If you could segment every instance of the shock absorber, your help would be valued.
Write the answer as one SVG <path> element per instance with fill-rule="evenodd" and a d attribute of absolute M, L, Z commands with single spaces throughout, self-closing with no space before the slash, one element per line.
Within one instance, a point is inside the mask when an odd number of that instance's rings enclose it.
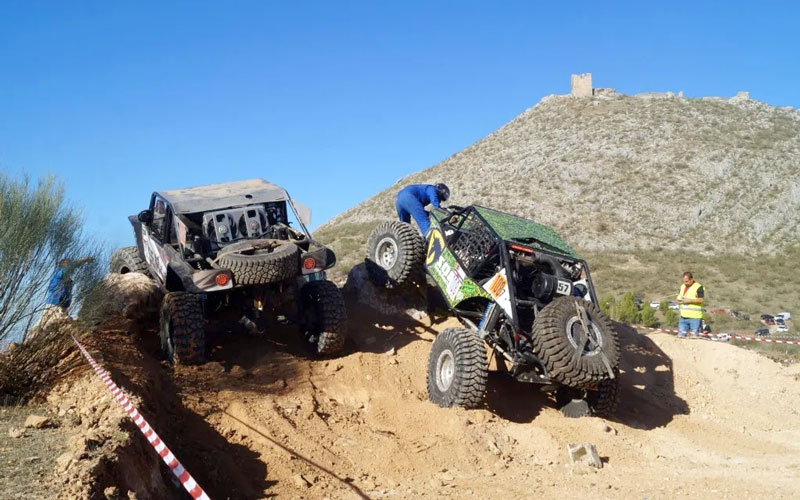
<path fill-rule="evenodd" d="M 487 306 L 484 312 L 478 327 L 478 335 L 483 339 L 487 336 L 489 332 L 493 331 L 495 327 L 500 314 L 500 307 L 494 302 L 490 302 Z"/>

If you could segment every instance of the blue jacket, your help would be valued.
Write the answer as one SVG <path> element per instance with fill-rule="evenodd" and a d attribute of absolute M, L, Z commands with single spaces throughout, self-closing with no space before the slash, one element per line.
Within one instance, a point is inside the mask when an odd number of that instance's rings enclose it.
<path fill-rule="evenodd" d="M 409 196 L 413 197 L 419 201 L 424 206 L 431 204 L 436 208 L 440 207 L 436 186 L 428 184 L 423 184 L 419 185 L 411 185 L 407 186 L 400 191 L 397 196 L 398 201 L 402 198 Z"/>
<path fill-rule="evenodd" d="M 69 307 L 71 303 L 72 287 L 73 283 L 66 270 L 66 269 L 59 267 L 54 273 L 51 278 L 48 287 L 46 302 L 48 304 Z"/>

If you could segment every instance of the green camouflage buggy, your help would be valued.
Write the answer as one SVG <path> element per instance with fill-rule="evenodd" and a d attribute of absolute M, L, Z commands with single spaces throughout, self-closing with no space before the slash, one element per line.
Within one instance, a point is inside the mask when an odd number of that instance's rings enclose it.
<path fill-rule="evenodd" d="M 368 240 L 366 265 L 372 280 L 385 287 L 402 287 L 425 271 L 453 313 L 466 328 L 446 328 L 434 341 L 429 358 L 427 386 L 430 401 L 444 407 L 477 407 L 483 402 L 488 374 L 487 344 L 495 356 L 497 369 L 520 381 L 539 384 L 542 391 L 552 393 L 566 416 L 607 415 L 614 410 L 617 401 L 619 351 L 617 334 L 610 320 L 601 312 L 586 262 L 550 227 L 481 206 L 451 207 L 431 211 L 431 227 L 424 242 L 415 227 L 398 221 L 384 222 L 377 227 Z"/>

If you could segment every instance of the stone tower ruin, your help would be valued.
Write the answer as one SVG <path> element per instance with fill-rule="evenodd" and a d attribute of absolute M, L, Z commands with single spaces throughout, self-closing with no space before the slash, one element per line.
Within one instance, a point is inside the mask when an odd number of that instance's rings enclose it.
<path fill-rule="evenodd" d="M 571 95 L 575 97 L 591 97 L 593 94 L 592 77 L 591 73 L 585 73 L 580 75 L 574 74 L 571 75 Z"/>

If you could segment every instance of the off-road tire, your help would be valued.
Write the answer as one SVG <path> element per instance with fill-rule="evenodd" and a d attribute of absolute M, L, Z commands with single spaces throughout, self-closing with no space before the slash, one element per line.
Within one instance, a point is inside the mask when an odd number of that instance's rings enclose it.
<path fill-rule="evenodd" d="M 224 254 L 218 258 L 217 262 L 221 267 L 232 270 L 234 278 L 234 283 L 240 285 L 260 285 L 278 282 L 299 275 L 299 247 L 289 241 L 279 241 L 278 246 L 273 250 L 259 250 L 252 254 L 232 253 Z"/>
<path fill-rule="evenodd" d="M 561 384 L 575 388 L 584 388 L 594 386 L 609 377 L 608 370 L 598 351 L 604 353 L 612 369 L 618 366 L 619 356 L 618 335 L 611 322 L 594 303 L 575 297 L 559 297 L 542 309 L 534 322 L 533 331 L 533 346 L 535 354 L 541 359 L 553 379 Z M 581 328 L 580 322 L 574 323 L 578 316 L 576 305 L 584 307 L 591 323 L 596 327 L 600 346 L 593 354 L 582 352 L 578 360 L 574 359 L 575 348 L 568 337 L 567 327 L 571 322 L 574 328 Z"/>
<path fill-rule="evenodd" d="M 410 224 L 399 221 L 381 222 L 370 235 L 367 242 L 366 266 L 371 281 L 380 287 L 397 287 L 411 282 L 424 272 L 423 267 L 425 256 L 425 247 L 423 239 L 419 232 Z M 397 250 L 394 261 L 388 268 L 385 262 L 378 254 L 379 246 L 392 243 Z"/>
<path fill-rule="evenodd" d="M 611 416 L 616 410 L 618 402 L 620 382 L 619 373 L 619 369 L 614 368 L 614 379 L 607 378 L 598 384 L 596 390 L 587 390 L 587 394 L 586 398 L 593 415 L 604 418 Z"/>
<path fill-rule="evenodd" d="M 341 292 L 335 284 L 326 280 L 307 282 L 301 289 L 302 306 L 304 313 L 301 329 L 305 346 L 314 354 L 323 356 L 336 354 L 340 352 L 344 344 L 347 319 L 346 306 Z"/>
<path fill-rule="evenodd" d="M 470 330 L 462 328 L 448 328 L 438 335 L 432 344 L 427 371 L 427 388 L 429 400 L 441 407 L 451 407 L 476 408 L 483 404 L 487 386 L 488 372 L 487 351 L 483 340 Z M 453 373 L 449 376 L 444 373 L 449 363 Z"/>
<path fill-rule="evenodd" d="M 164 296 L 160 312 L 160 335 L 162 349 L 169 361 L 175 364 L 201 364 L 205 361 L 206 339 L 205 341 L 204 320 L 200 296 L 187 292 L 172 292 Z"/>
<path fill-rule="evenodd" d="M 113 252 L 110 261 L 110 272 L 113 273 L 125 274 L 131 272 L 136 272 L 151 276 L 146 261 L 140 258 L 137 247 L 134 246 L 120 248 Z"/>
<path fill-rule="evenodd" d="M 603 418 L 607 418 L 613 415 L 617 408 L 620 383 L 620 373 L 618 368 L 613 369 L 614 379 L 606 378 L 593 389 L 577 390 L 561 386 L 556 392 L 555 397 L 557 406 L 560 408 L 568 404 L 572 399 L 577 398 L 585 400 L 588 406 L 591 415 Z"/>

